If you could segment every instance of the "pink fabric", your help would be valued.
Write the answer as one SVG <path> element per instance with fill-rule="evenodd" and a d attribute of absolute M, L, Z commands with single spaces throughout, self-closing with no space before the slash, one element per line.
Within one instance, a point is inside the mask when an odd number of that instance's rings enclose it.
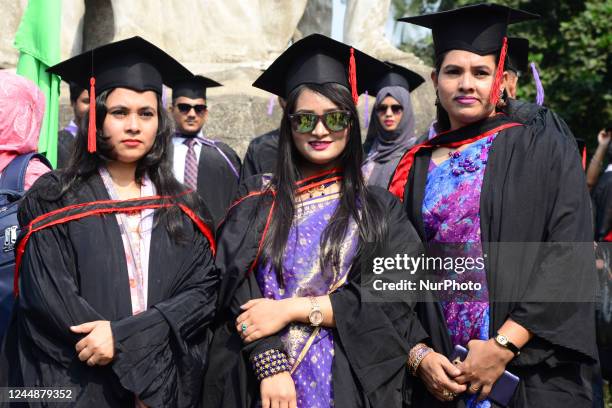
<path fill-rule="evenodd" d="M 47 167 L 47 166 L 37 159 L 32 159 L 29 164 L 26 170 L 25 180 L 24 185 L 25 190 L 29 189 L 39 177 L 48 172 L 52 170 Z"/>
<path fill-rule="evenodd" d="M 25 78 L 4 70 L 0 70 L 0 171 L 4 170 L 11 160 L 18 155 L 36 151 L 45 108 L 45 97 L 38 87 L 32 82 Z M 32 170 L 34 174 L 41 171 L 42 162 L 37 165 L 31 164 L 30 166 L 39 170 Z"/>

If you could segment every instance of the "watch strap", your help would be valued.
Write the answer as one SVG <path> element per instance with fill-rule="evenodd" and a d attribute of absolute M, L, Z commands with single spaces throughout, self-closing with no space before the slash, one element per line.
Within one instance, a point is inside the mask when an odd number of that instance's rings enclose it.
<path fill-rule="evenodd" d="M 515 356 L 518 356 L 520 353 L 520 349 L 510 341 L 508 337 L 502 334 L 498 333 L 496 334 L 495 340 L 499 345 L 509 350 L 514 353 Z M 502 336 L 507 340 L 503 343 L 498 340 L 498 336 Z"/>

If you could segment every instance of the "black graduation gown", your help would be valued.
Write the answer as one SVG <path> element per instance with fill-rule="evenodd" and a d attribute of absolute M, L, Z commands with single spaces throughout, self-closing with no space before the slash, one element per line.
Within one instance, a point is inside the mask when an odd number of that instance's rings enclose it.
<path fill-rule="evenodd" d="M 63 129 L 58 132 L 58 143 L 57 168 L 64 168 L 68 166 L 69 162 L 75 142 L 76 138 L 68 130 Z"/>
<path fill-rule="evenodd" d="M 547 107 L 538 105 L 534 103 L 510 98 L 506 100 L 506 105 L 502 111 L 514 121 L 527 125 L 533 125 L 541 128 L 545 127 L 551 131 L 559 132 L 573 140 L 577 142 L 573 133 L 565 121 L 553 111 Z M 577 152 L 582 160 L 582 154 L 576 142 Z"/>
<path fill-rule="evenodd" d="M 211 332 L 208 326 L 214 315 L 218 280 L 213 264 L 211 243 L 187 216 L 183 216 L 185 240 L 182 244 L 174 242 L 161 222 L 155 224 L 151 239 L 148 282 L 148 311 L 132 316 L 126 259 L 118 225 L 114 214 L 91 216 L 53 226 L 33 233 L 27 242 L 20 267 L 20 291 L 2 353 L 2 384 L 13 386 L 47 386 L 76 388 L 76 402 L 73 407 L 134 407 L 136 393 L 149 407 L 191 407 L 200 405 L 201 386 Z M 57 202 L 42 201 L 39 196 L 46 190 L 55 190 L 59 184 L 57 171 L 40 177 L 20 206 L 19 218 L 21 225 L 28 225 L 35 217 L 69 205 L 109 199 L 101 178 L 97 174 Z M 115 358 L 109 365 L 90 367 L 78 359 L 74 345 L 85 336 L 72 333 L 68 327 L 95 320 L 110 320 L 115 343 Z M 77 208 L 69 212 L 63 211 L 54 218 L 85 211 Z"/>
<path fill-rule="evenodd" d="M 216 227 L 224 217 L 228 208 L 236 197 L 239 183 L 239 177 L 241 166 L 240 159 L 233 149 L 226 144 L 218 141 L 208 141 L 209 142 L 203 144 L 200 155 L 198 165 L 198 172 L 197 189 L 198 193 L 205 203 L 210 212 Z M 237 174 L 232 169 L 225 158 L 220 153 L 217 146 L 232 163 Z"/>
<path fill-rule="evenodd" d="M 274 173 L 276 170 L 276 166 L 279 137 L 279 129 L 275 129 L 265 134 L 259 136 L 251 140 L 244 158 L 241 174 L 241 182 L 252 176 L 257 174 Z"/>
<path fill-rule="evenodd" d="M 593 235 L 589 198 L 584 175 L 574 139 L 549 124 L 541 114 L 533 119 L 532 125 L 511 127 L 500 131 L 493 142 L 483 180 L 480 202 L 481 239 L 483 243 L 508 242 L 567 242 L 589 243 Z M 508 370 L 519 376 L 521 380 L 510 407 L 591 407 L 593 374 L 597 369 L 597 353 L 595 344 L 594 303 L 562 303 L 515 301 L 516 302 L 490 302 L 490 337 L 494 336 L 501 325 L 510 317 L 533 333 L 534 337 L 508 366 Z M 555 288 L 596 288 L 595 255 L 583 245 L 573 250 L 540 254 L 526 253 L 519 260 L 497 246 L 483 247 L 488 257 L 485 261 L 490 298 L 510 293 L 520 300 Z M 431 153 L 431 149 L 422 149 L 416 155 L 403 192 L 405 210 L 421 237 L 425 237 L 421 210 Z M 430 335 L 436 351 L 449 355 L 452 347 L 439 303 L 422 303 L 417 306 L 422 323 Z M 438 143 L 468 139 L 512 122 L 506 115 L 500 114 L 492 118 L 437 136 Z M 421 386 L 415 393 L 415 406 L 440 406 Z M 400 161 L 395 175 L 400 175 L 404 161 Z M 564 266 L 569 264 L 577 266 L 571 273 Z"/>
<path fill-rule="evenodd" d="M 356 261 L 350 270 L 348 284 L 330 295 L 337 327 L 333 330 L 334 340 L 333 382 L 334 402 L 336 407 L 375 407 L 386 408 L 401 407 L 411 380 L 408 376 L 406 366 L 409 351 L 414 345 L 427 337 L 408 303 L 361 303 L 360 287 L 362 263 Z M 258 195 L 261 183 L 252 177 L 242 192 L 245 198 L 232 208 L 219 230 L 219 246 L 216 262 L 222 277 L 219 300 L 219 322 L 213 338 L 204 388 L 204 407 L 253 408 L 259 401 L 259 384 L 252 371 L 250 357 L 269 349 L 284 349 L 279 337 L 275 335 L 244 345 L 235 328 L 235 319 L 240 313 L 239 306 L 251 299 L 262 297 L 253 270 L 272 201 L 269 195 Z M 388 215 L 389 230 L 387 240 L 376 256 L 392 256 L 410 251 L 407 243 L 418 241 L 418 237 L 403 213 L 400 203 L 382 189 L 373 186 L 370 191 Z"/>

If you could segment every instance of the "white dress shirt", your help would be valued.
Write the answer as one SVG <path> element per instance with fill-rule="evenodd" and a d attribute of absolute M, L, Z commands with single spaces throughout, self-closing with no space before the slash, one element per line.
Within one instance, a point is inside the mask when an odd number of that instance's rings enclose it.
<path fill-rule="evenodd" d="M 173 170 L 175 177 L 179 182 L 184 183 L 184 179 L 185 165 L 186 155 L 188 151 L 188 146 L 184 144 L 186 138 L 177 135 L 172 138 L 173 144 L 174 153 L 173 158 Z M 196 143 L 194 144 L 194 148 L 196 156 L 196 160 L 199 162 L 202 146 L 202 140 L 200 139 L 201 133 L 196 136 Z"/>

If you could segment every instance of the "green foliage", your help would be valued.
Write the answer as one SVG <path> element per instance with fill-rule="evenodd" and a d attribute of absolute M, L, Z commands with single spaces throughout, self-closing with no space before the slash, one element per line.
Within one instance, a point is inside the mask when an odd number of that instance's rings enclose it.
<path fill-rule="evenodd" d="M 539 14 L 543 17 L 538 21 L 521 23 L 511 26 L 509 32 L 511 36 L 526 37 L 530 42 L 530 61 L 537 64 L 546 95 L 545 104 L 554 110 L 564 118 L 577 137 L 585 138 L 592 146 L 596 145 L 596 135 L 599 130 L 612 124 L 611 56 L 612 40 L 612 0 L 497 0 L 496 3 L 522 9 Z M 393 3 L 407 3 L 406 9 L 413 15 L 434 10 L 444 10 L 480 2 L 480 0 L 398 0 Z M 403 44 L 400 48 L 413 52 L 418 56 L 431 63 L 433 52 L 430 36 L 428 41 L 420 41 L 419 44 L 409 43 Z M 534 101 L 536 92 L 531 72 L 527 72 L 520 80 L 518 98 Z"/>

